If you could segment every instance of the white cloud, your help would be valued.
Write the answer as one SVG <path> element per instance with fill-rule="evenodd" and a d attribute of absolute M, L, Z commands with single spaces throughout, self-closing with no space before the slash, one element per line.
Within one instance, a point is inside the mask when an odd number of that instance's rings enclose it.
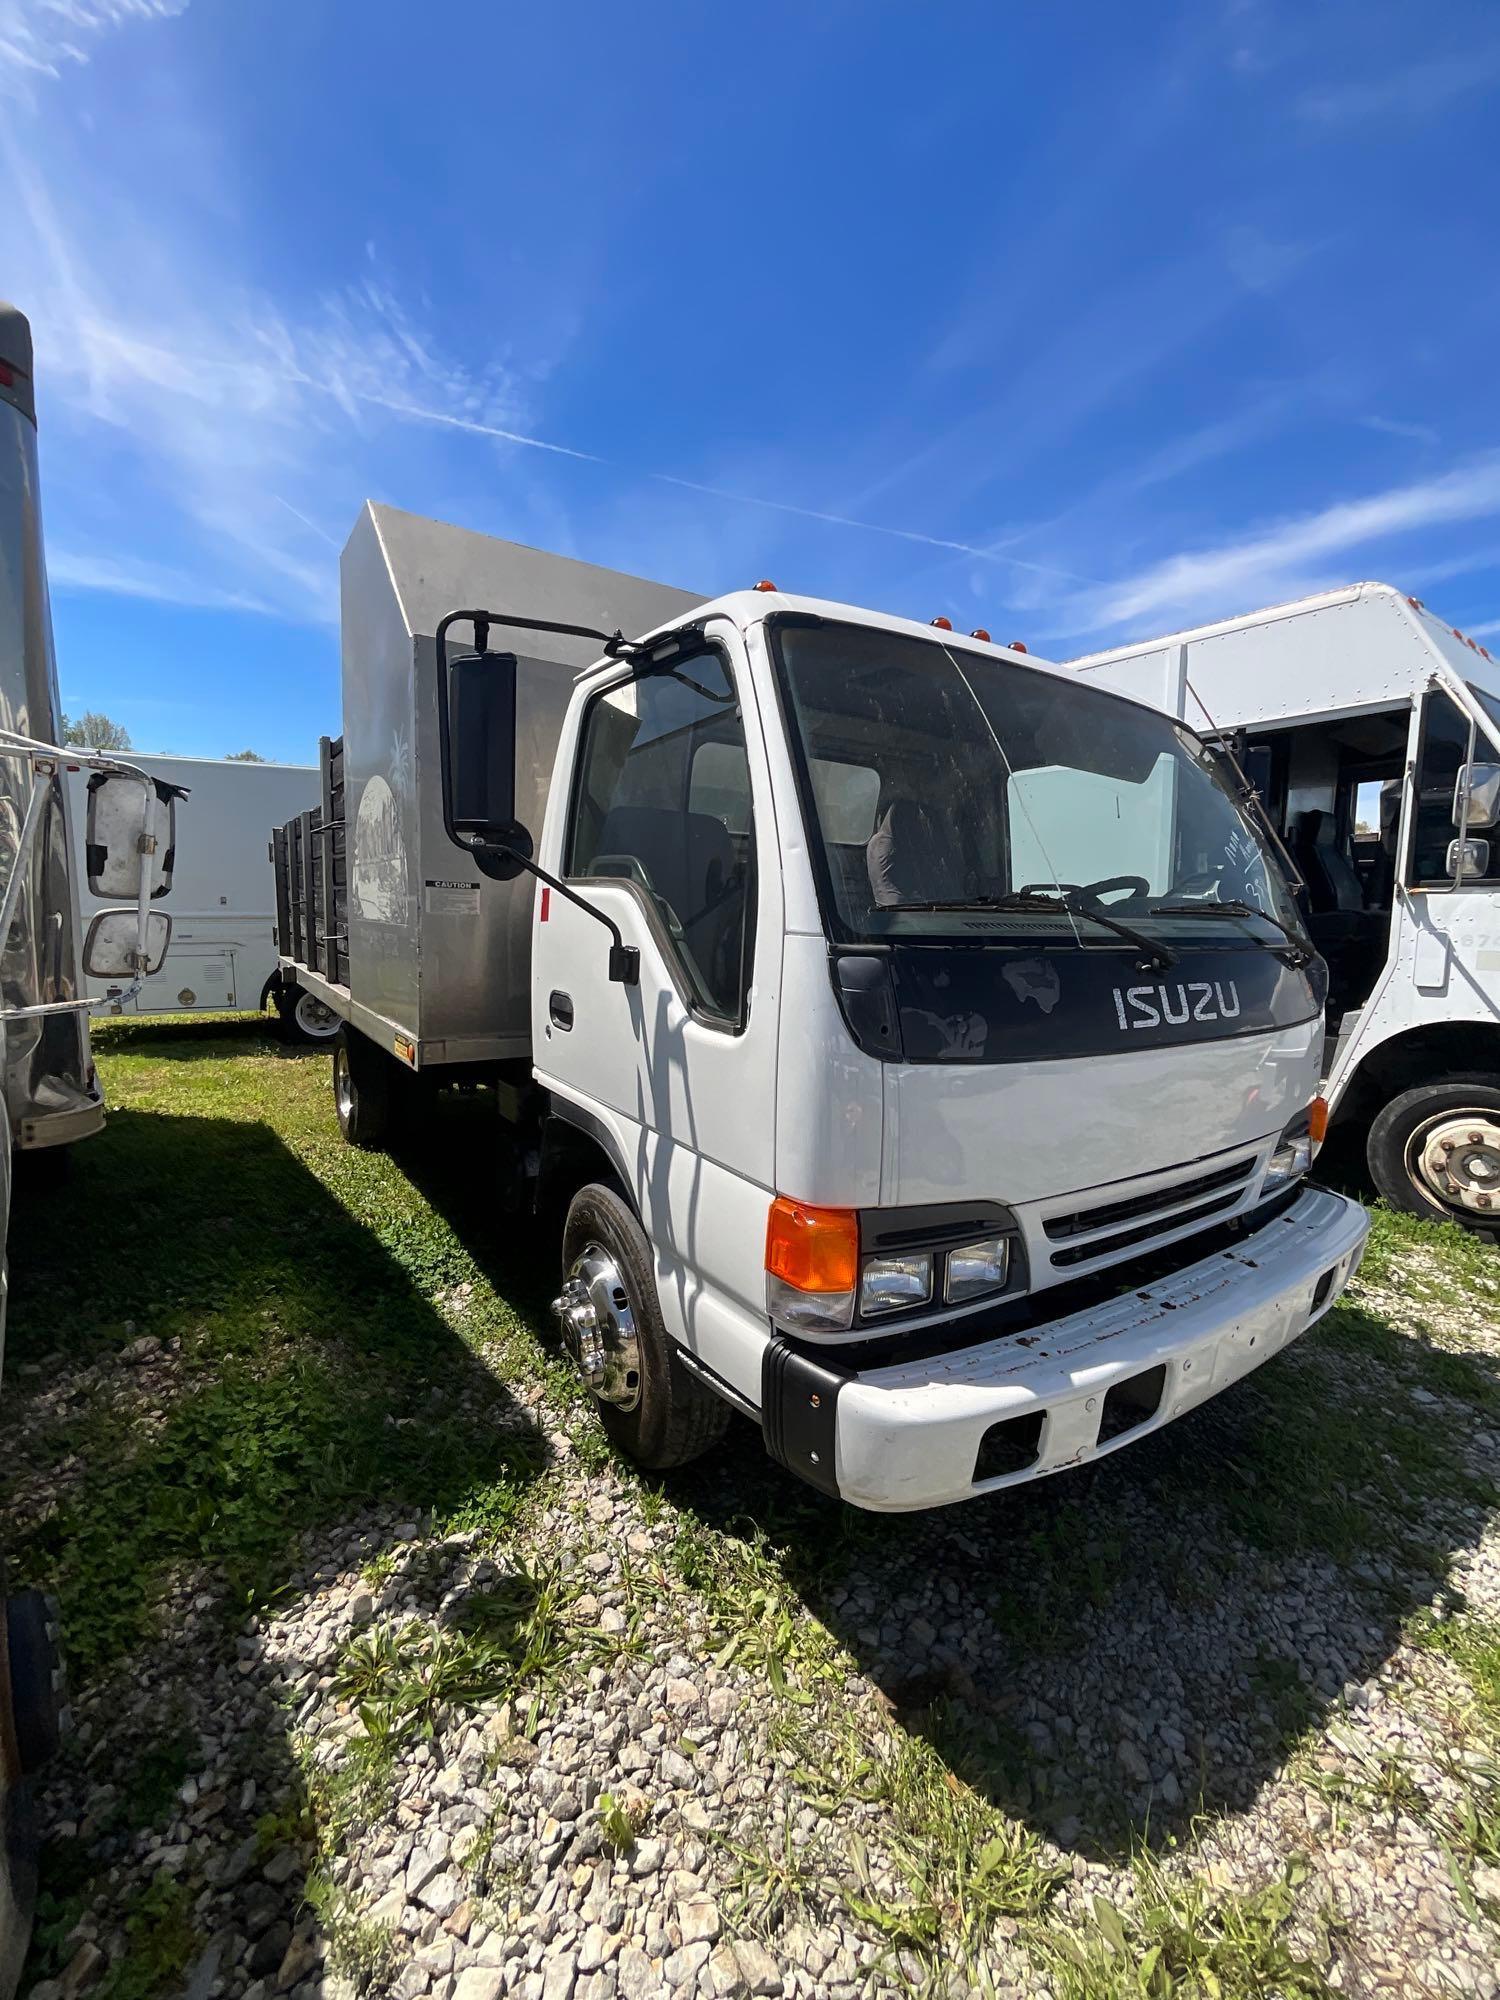
<path fill-rule="evenodd" d="M 166 566 L 122 557 L 51 547 L 47 564 L 50 587 L 56 592 L 97 592 L 183 606 L 250 611 L 265 615 L 276 615 L 272 606 L 251 596 L 217 588 L 199 579 Z"/>
<path fill-rule="evenodd" d="M 1316 127 L 1337 128 L 1394 115 L 1404 122 L 1431 115 L 1459 97 L 1484 86 L 1500 74 L 1499 48 L 1470 54 L 1438 57 L 1409 65 L 1385 77 L 1340 83 L 1307 91 L 1297 101 L 1296 110 L 1303 120 Z"/>
<path fill-rule="evenodd" d="M 1464 628 L 1469 636 L 1482 638 L 1495 634 L 1500 634 L 1500 618 L 1470 625 Z"/>
<path fill-rule="evenodd" d="M 1348 556 L 1417 529 L 1500 514 L 1500 453 L 1491 453 L 1440 477 L 1334 505 L 1253 531 L 1240 539 L 1169 557 L 1128 578 L 1054 607 L 1056 632 L 1090 632 L 1116 626 L 1144 632 L 1197 618 L 1226 616 L 1348 579 Z"/>
<path fill-rule="evenodd" d="M 59 77 L 66 66 L 86 63 L 97 39 L 127 26 L 170 19 L 185 12 L 190 0 L 0 0 L 0 89 L 22 89 L 40 79 Z"/>
<path fill-rule="evenodd" d="M 1362 426 L 1373 431 L 1415 442 L 1434 445 L 1440 442 L 1439 432 L 1430 425 L 1375 415 L 1368 415 L 1359 420 Z"/>

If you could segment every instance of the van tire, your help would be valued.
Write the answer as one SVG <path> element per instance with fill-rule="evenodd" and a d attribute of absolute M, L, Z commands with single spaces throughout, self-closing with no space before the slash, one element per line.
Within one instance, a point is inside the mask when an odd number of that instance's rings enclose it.
<path fill-rule="evenodd" d="M 293 1045 L 326 1047 L 338 1034 L 341 1024 L 338 1017 L 312 994 L 293 984 L 284 982 L 272 990 L 283 1038 Z"/>
<path fill-rule="evenodd" d="M 572 1197 L 564 1227 L 562 1261 L 564 1279 L 589 1245 L 601 1245 L 613 1259 L 621 1275 L 637 1333 L 641 1378 L 639 1400 L 629 1410 L 596 1397 L 596 1405 L 603 1428 L 615 1447 L 644 1469 L 663 1472 L 700 1457 L 725 1433 L 731 1412 L 728 1405 L 685 1368 L 662 1320 L 648 1240 L 635 1214 L 618 1193 L 600 1183 L 587 1184 Z"/>
<path fill-rule="evenodd" d="M 1370 1125 L 1366 1145 L 1367 1165 L 1377 1191 L 1394 1207 L 1429 1220 L 1455 1222 L 1479 1234 L 1500 1234 L 1500 1156 L 1497 1160 L 1493 1210 L 1479 1207 L 1477 1195 L 1489 1191 L 1484 1175 L 1468 1171 L 1456 1155 L 1454 1163 L 1458 1192 L 1449 1191 L 1429 1164 L 1435 1143 L 1450 1134 L 1458 1140 L 1458 1155 L 1471 1131 L 1485 1135 L 1471 1157 L 1484 1168 L 1500 1151 L 1500 1077 L 1476 1073 L 1401 1092 L 1380 1109 Z"/>
<path fill-rule="evenodd" d="M 383 1050 L 356 1031 L 345 1029 L 340 1035 L 333 1051 L 332 1070 L 334 1104 L 341 1135 L 349 1145 L 367 1149 L 378 1148 L 385 1140 L 390 1124 L 392 1061 Z"/>

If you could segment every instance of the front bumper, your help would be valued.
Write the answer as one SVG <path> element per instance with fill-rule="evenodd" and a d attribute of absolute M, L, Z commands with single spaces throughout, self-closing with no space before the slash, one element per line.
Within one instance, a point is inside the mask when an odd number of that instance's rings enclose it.
<path fill-rule="evenodd" d="M 1309 1187 L 1280 1215 L 1239 1243 L 1115 1299 L 1042 1325 L 939 1355 L 837 1376 L 789 1358 L 778 1386 L 779 1415 L 764 1409 L 768 1444 L 793 1469 L 864 1509 L 899 1511 L 941 1506 L 1088 1462 L 1164 1425 L 1249 1373 L 1308 1329 L 1333 1304 L 1358 1266 L 1370 1223 L 1362 1207 L 1344 1197 Z"/>

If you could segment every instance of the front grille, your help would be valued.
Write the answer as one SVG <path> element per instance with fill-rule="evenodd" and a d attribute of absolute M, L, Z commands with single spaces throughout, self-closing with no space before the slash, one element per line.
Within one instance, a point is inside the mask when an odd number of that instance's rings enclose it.
<path fill-rule="evenodd" d="M 1072 1265 L 1149 1241 L 1153 1236 L 1225 1211 L 1237 1202 L 1256 1165 L 1255 1155 L 1218 1169 L 1154 1189 L 1146 1193 L 1043 1219 L 1045 1236 L 1066 1246 L 1052 1253 L 1050 1260 L 1055 1267 Z"/>
<path fill-rule="evenodd" d="M 1155 1189 L 1145 1194 L 1064 1215 L 1049 1217 L 1044 1222 L 1045 1232 L 1053 1241 L 1088 1234 L 1167 1208 L 1191 1201 L 1247 1179 L 1256 1163 L 1253 1157 L 1207 1174 Z"/>
<path fill-rule="evenodd" d="M 1141 1245 L 1166 1232 L 1200 1222 L 1228 1212 L 1239 1201 L 1239 1190 L 1226 1196 L 1101 1238 L 1093 1238 L 1052 1253 L 1050 1261 L 1054 1267 L 1072 1266 Z"/>

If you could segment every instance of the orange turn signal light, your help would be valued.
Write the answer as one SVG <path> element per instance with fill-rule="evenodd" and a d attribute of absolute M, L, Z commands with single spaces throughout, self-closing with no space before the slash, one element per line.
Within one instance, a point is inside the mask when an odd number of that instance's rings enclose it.
<path fill-rule="evenodd" d="M 772 1202 L 768 1217 L 765 1262 L 767 1272 L 797 1291 L 827 1293 L 852 1292 L 858 1282 L 859 1236 L 857 1212 L 850 1209 L 817 1207 L 779 1196 Z"/>
<path fill-rule="evenodd" d="M 767 579 L 761 579 L 753 588 L 759 592 L 775 592 L 777 587 L 773 582 Z"/>
<path fill-rule="evenodd" d="M 1320 1096 L 1311 1101 L 1308 1112 L 1308 1124 L 1309 1134 L 1314 1144 L 1320 1146 L 1326 1137 L 1329 1121 L 1329 1107 L 1325 1098 Z"/>

